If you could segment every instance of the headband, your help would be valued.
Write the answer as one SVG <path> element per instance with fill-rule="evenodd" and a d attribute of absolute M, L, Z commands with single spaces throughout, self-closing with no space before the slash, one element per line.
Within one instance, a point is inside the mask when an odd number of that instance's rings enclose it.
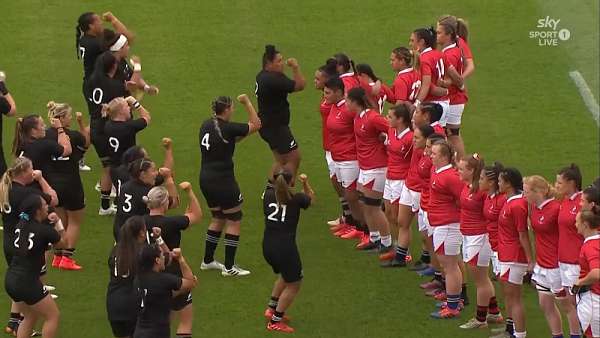
<path fill-rule="evenodd" d="M 117 40 L 109 49 L 112 52 L 116 52 L 120 50 L 128 41 L 125 35 L 121 34 Z"/>

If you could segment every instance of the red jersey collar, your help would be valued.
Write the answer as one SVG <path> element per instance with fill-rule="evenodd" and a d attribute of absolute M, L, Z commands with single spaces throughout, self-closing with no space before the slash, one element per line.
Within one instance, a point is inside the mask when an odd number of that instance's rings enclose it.
<path fill-rule="evenodd" d="M 336 104 L 337 107 L 340 107 L 345 104 L 345 99 L 343 99 L 338 102 Z"/>
<path fill-rule="evenodd" d="M 590 241 L 588 240 L 593 240 L 600 239 L 600 235 L 598 232 L 597 234 L 589 237 L 585 238 L 584 243 Z"/>
<path fill-rule="evenodd" d="M 395 134 L 397 139 L 400 139 L 410 131 L 410 128 L 406 127 L 408 128 L 406 128 L 399 134 L 398 135 L 396 128 L 394 131 Z"/>
<path fill-rule="evenodd" d="M 553 200 L 554 200 L 554 198 L 550 198 L 548 199 L 547 199 L 540 204 L 541 205 L 536 206 L 536 208 L 540 210 L 544 208 L 544 206 L 545 206 Z"/>
<path fill-rule="evenodd" d="M 413 68 L 411 67 L 398 72 L 398 75 L 406 73 L 413 71 Z"/>
<path fill-rule="evenodd" d="M 420 53 L 422 55 L 430 51 L 432 51 L 432 48 L 430 47 L 426 48 Z"/>
<path fill-rule="evenodd" d="M 440 122 L 438 121 L 436 121 L 430 124 L 431 127 L 436 127 L 434 126 L 440 125 Z"/>
<path fill-rule="evenodd" d="M 365 116 L 368 111 L 369 110 L 364 110 L 360 112 L 359 115 L 361 118 Z"/>
<path fill-rule="evenodd" d="M 347 73 L 346 73 L 339 75 L 339 78 L 349 77 L 354 76 L 354 72 L 349 72 Z"/>
<path fill-rule="evenodd" d="M 569 197 L 569 200 L 573 201 L 574 200 L 580 195 L 583 193 L 580 191 L 578 191 L 574 193 Z"/>
<path fill-rule="evenodd" d="M 442 52 L 444 52 L 449 49 L 456 47 L 456 43 L 452 43 L 454 44 L 449 45 L 442 49 Z"/>
<path fill-rule="evenodd" d="M 435 170 L 435 173 L 439 174 L 440 173 L 451 168 L 452 168 L 452 164 L 449 164 L 447 165 Z"/>

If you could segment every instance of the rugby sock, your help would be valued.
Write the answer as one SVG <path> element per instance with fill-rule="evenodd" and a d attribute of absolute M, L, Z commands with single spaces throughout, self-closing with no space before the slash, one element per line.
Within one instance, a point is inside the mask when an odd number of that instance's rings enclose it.
<path fill-rule="evenodd" d="M 271 296 L 271 297 L 268 303 L 268 307 L 275 311 L 277 307 L 279 298 L 277 297 Z"/>
<path fill-rule="evenodd" d="M 272 316 L 271 319 L 271 323 L 273 324 L 281 322 L 284 316 L 284 312 L 281 312 L 275 311 Z"/>
<path fill-rule="evenodd" d="M 465 283 L 462 284 L 461 294 L 460 296 L 463 301 L 464 304 L 467 305 L 469 304 L 469 300 L 467 290 L 467 284 Z"/>
<path fill-rule="evenodd" d="M 457 310 L 460 299 L 460 295 L 459 294 L 453 295 L 449 295 L 448 293 L 447 298 L 447 305 L 449 309 L 453 310 Z"/>
<path fill-rule="evenodd" d="M 582 338 L 581 334 L 570 334 L 570 338 Z"/>
<path fill-rule="evenodd" d="M 489 313 L 495 315 L 499 314 L 500 313 L 500 309 L 499 309 L 496 297 L 494 296 L 495 297 L 491 297 L 489 303 Z"/>
<path fill-rule="evenodd" d="M 204 259 L 204 264 L 208 264 L 215 260 L 214 259 L 214 253 L 216 249 L 221 235 L 221 231 L 215 231 L 208 229 L 206 235 L 206 239 Z"/>
<path fill-rule="evenodd" d="M 443 285 L 444 285 L 444 280 L 442 274 L 442 272 L 436 270 L 434 273 L 434 279 Z"/>
<path fill-rule="evenodd" d="M 516 332 L 516 330 L 513 334 L 515 338 L 526 338 L 526 331 L 520 332 Z"/>
<path fill-rule="evenodd" d="M 375 243 L 381 239 L 380 232 L 378 231 L 370 231 L 369 234 L 370 242 Z"/>
<path fill-rule="evenodd" d="M 404 262 L 406 261 L 406 257 L 408 253 L 408 249 L 407 248 L 403 248 L 399 246 L 397 246 L 396 249 L 396 253 L 395 258 L 397 261 Z"/>
<path fill-rule="evenodd" d="M 381 236 L 381 244 L 386 248 L 391 246 L 392 244 L 392 242 L 391 235 L 387 235 L 385 236 Z"/>
<path fill-rule="evenodd" d="M 69 257 L 70 259 L 73 255 L 75 250 L 75 248 L 67 248 L 69 249 L 64 249 L 62 252 L 62 256 Z"/>
<path fill-rule="evenodd" d="M 345 220 L 349 215 L 350 217 L 351 213 L 348 201 L 343 197 L 340 197 L 339 200 L 342 208 L 342 212 Z"/>
<path fill-rule="evenodd" d="M 229 270 L 232 268 L 235 262 L 235 256 L 237 248 L 239 241 L 239 235 L 225 234 L 224 242 L 225 248 L 225 268 Z"/>
<path fill-rule="evenodd" d="M 21 320 L 21 316 L 20 313 L 15 313 L 11 312 L 10 315 L 9 321 L 7 326 L 11 328 L 12 329 L 18 327 L 19 324 Z"/>
<path fill-rule="evenodd" d="M 505 331 L 512 335 L 514 332 L 514 322 L 512 318 L 508 317 L 506 320 L 506 329 Z"/>
<path fill-rule="evenodd" d="M 486 322 L 488 310 L 488 306 L 479 306 L 478 304 L 476 312 L 476 319 L 480 322 Z"/>
<path fill-rule="evenodd" d="M 64 253 L 63 249 L 55 248 L 53 250 L 54 255 L 57 256 L 65 256 Z"/>
<path fill-rule="evenodd" d="M 109 190 L 107 191 L 101 191 L 101 198 L 100 196 L 101 202 L 101 208 L 105 210 L 109 209 L 110 207 L 110 197 L 111 191 Z"/>
<path fill-rule="evenodd" d="M 177 333 L 176 336 L 176 338 L 192 338 L 192 334 L 190 333 Z"/>
<path fill-rule="evenodd" d="M 430 264 L 431 262 L 431 258 L 430 254 L 427 250 L 423 250 L 420 258 L 421 262 L 425 263 L 426 264 Z"/>
<path fill-rule="evenodd" d="M 553 333 L 552 338 L 564 338 L 564 337 L 562 333 L 555 335 Z"/>

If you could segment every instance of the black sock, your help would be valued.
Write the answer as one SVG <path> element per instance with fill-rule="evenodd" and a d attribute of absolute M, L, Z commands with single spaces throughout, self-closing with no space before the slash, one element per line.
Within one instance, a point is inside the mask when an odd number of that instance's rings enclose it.
<path fill-rule="evenodd" d="M 461 294 L 461 298 L 464 300 L 468 298 L 467 289 L 467 284 L 465 283 L 462 284 Z"/>
<path fill-rule="evenodd" d="M 12 328 L 18 326 L 21 320 L 21 315 L 22 314 L 18 313 L 11 312 L 10 315 L 8 323 L 8 326 Z"/>
<path fill-rule="evenodd" d="M 512 318 L 508 317 L 506 320 L 506 332 L 507 332 L 512 335 L 514 332 L 514 323 Z"/>
<path fill-rule="evenodd" d="M 208 264 L 215 260 L 214 259 L 214 253 L 216 249 L 221 235 L 221 231 L 215 231 L 208 229 L 206 235 L 205 245 L 204 264 Z"/>
<path fill-rule="evenodd" d="M 282 321 L 284 316 L 284 312 L 279 312 L 275 310 L 275 311 L 271 318 L 271 323 L 277 323 Z"/>
<path fill-rule="evenodd" d="M 349 225 L 347 217 L 351 216 L 351 213 L 348 201 L 343 197 L 340 197 L 339 199 L 342 209 L 342 213 L 344 217 L 344 219 Z"/>
<path fill-rule="evenodd" d="M 55 248 L 54 247 L 53 252 L 54 256 L 64 256 L 64 252 L 63 249 Z"/>
<path fill-rule="evenodd" d="M 101 208 L 105 210 L 110 208 L 110 197 L 111 191 L 109 190 L 107 191 L 101 191 L 101 198 L 100 196 L 101 202 Z"/>
<path fill-rule="evenodd" d="M 70 248 L 62 250 L 62 254 L 60 255 L 71 258 L 73 256 L 75 249 L 76 248 Z"/>
<path fill-rule="evenodd" d="M 231 269 L 235 262 L 235 257 L 240 235 L 226 234 L 225 235 L 224 243 L 225 247 L 225 269 Z"/>
<path fill-rule="evenodd" d="M 192 338 L 192 334 L 190 333 L 176 333 L 176 338 Z"/>
<path fill-rule="evenodd" d="M 268 307 L 275 311 L 277 307 L 279 298 L 271 296 L 271 297 L 268 303 Z"/>
<path fill-rule="evenodd" d="M 439 271 L 435 271 L 434 274 L 434 280 L 436 280 L 442 284 L 444 284 L 444 281 L 442 273 Z"/>
<path fill-rule="evenodd" d="M 425 263 L 426 264 L 430 264 L 431 262 L 431 258 L 430 254 L 427 250 L 423 250 L 420 258 L 421 262 Z"/>
<path fill-rule="evenodd" d="M 349 225 L 356 227 L 357 225 L 357 221 L 353 218 L 351 214 L 344 216 L 344 222 Z"/>

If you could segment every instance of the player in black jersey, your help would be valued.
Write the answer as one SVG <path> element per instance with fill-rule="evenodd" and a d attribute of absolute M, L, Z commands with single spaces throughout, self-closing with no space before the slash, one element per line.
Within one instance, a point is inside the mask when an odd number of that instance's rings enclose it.
<path fill-rule="evenodd" d="M 268 144 L 273 153 L 275 161 L 267 177 L 271 178 L 277 168 L 283 167 L 290 171 L 295 176 L 300 163 L 300 154 L 298 150 L 298 145 L 289 127 L 290 117 L 290 110 L 287 98 L 289 93 L 303 90 L 305 86 L 305 79 L 300 70 L 297 60 L 293 58 L 287 59 L 286 63 L 293 71 L 293 81 L 284 74 L 284 63 L 282 55 L 273 45 L 267 45 L 262 60 L 263 69 L 256 75 L 256 87 L 255 91 L 258 101 L 259 116 L 263 125 L 260 131 L 260 135 Z"/>
<path fill-rule="evenodd" d="M 199 201 L 192 190 L 192 185 L 188 182 L 182 182 L 178 186 L 188 194 L 189 202 L 184 215 L 172 216 L 166 214 L 169 204 L 169 196 L 166 188 L 159 186 L 152 188 L 147 195 L 146 204 L 150 210 L 149 215 L 144 216 L 149 235 L 149 239 L 153 228 L 158 227 L 161 229 L 161 236 L 168 248 L 173 249 L 181 247 L 181 231 L 188 229 L 190 225 L 198 223 L 202 216 L 202 212 Z M 176 331 L 178 337 L 192 337 L 192 331 L 193 314 L 192 297 L 192 293 L 188 292 L 173 298 L 171 302 L 171 310 L 175 313 L 179 315 L 179 324 Z M 164 270 L 177 276 L 182 277 L 182 271 L 177 261 L 173 261 Z"/>
<path fill-rule="evenodd" d="M 119 231 L 121 227 L 129 217 L 136 215 L 142 216 L 148 214 L 149 211 L 144 201 L 144 197 L 147 195 L 151 188 L 157 185 L 157 178 L 160 174 L 164 179 L 164 185 L 169 193 L 170 203 L 169 208 L 177 208 L 179 204 L 179 200 L 176 187 L 172 177 L 170 169 L 164 168 L 157 169 L 154 163 L 150 159 L 142 158 L 130 163 L 129 168 L 130 180 L 121 186 L 119 194 L 117 198 L 117 212 L 114 219 L 113 228 L 113 234 L 117 243 Z"/>
<path fill-rule="evenodd" d="M 4 72 L 0 71 L 0 175 L 4 174 L 6 170 L 6 162 L 4 156 L 4 152 L 2 142 L 3 138 L 2 133 L 2 125 L 3 120 L 2 115 L 6 116 L 11 117 L 16 115 L 17 109 L 16 104 L 12 96 L 9 92 L 5 83 L 6 79 L 6 76 Z"/>
<path fill-rule="evenodd" d="M 0 210 L 2 213 L 3 235 L 3 251 L 8 267 L 12 260 L 14 248 L 13 242 L 16 239 L 14 231 L 19 220 L 17 209 L 20 204 L 27 197 L 33 194 L 37 194 L 47 199 L 51 205 L 57 205 L 57 198 L 56 194 L 43 177 L 41 171 L 34 171 L 30 160 L 24 157 L 14 159 L 14 163 L 9 167 L 0 180 Z M 4 332 L 16 334 L 19 323 L 23 320 L 19 310 L 14 302 L 12 302 L 11 309 L 10 318 Z"/>
<path fill-rule="evenodd" d="M 16 238 L 13 243 L 14 249 L 14 255 L 5 275 L 5 291 L 17 305 L 24 317 L 17 332 L 17 338 L 30 337 L 35 323 L 40 316 L 45 318 L 42 330 L 43 337 L 56 337 L 59 321 L 59 311 L 55 302 L 40 281 L 40 272 L 45 262 L 45 252 L 49 244 L 64 245 L 64 229 L 60 220 L 56 214 L 50 217 L 50 221 L 54 226 L 47 224 L 49 216 L 46 201 L 39 195 L 31 194 L 20 205 L 18 211 L 20 219 L 16 226 L 15 233 Z"/>
<path fill-rule="evenodd" d="M 180 295 L 189 293 L 197 284 L 197 280 L 178 247 L 172 250 L 171 255 L 180 267 L 182 277 L 170 273 L 165 271 L 165 254 L 155 245 L 144 245 L 139 256 L 140 265 L 139 272 L 136 278 L 136 284 L 142 297 L 140 311 L 133 338 L 170 338 L 170 319 L 172 298 Z M 189 335 L 181 337 L 192 337 Z"/>
<path fill-rule="evenodd" d="M 59 157 L 66 157 L 70 155 L 72 151 L 71 144 L 69 137 L 59 119 L 50 119 L 51 126 L 57 130 L 58 135 L 56 140 L 45 138 L 46 134 L 46 126 L 42 118 L 38 115 L 33 114 L 17 120 L 15 133 L 15 137 L 13 143 L 13 154 L 17 157 L 28 157 L 32 162 L 34 169 L 44 172 L 48 172 L 50 165 L 54 158 Z"/>
<path fill-rule="evenodd" d="M 265 219 L 265 227 L 263 241 L 263 255 L 266 261 L 279 276 L 274 285 L 265 315 L 268 320 L 267 329 L 271 331 L 280 331 L 290 333 L 295 330 L 286 324 L 285 312 L 292 303 L 299 290 L 303 276 L 300 257 L 296 242 L 296 235 L 301 209 L 307 209 L 314 199 L 314 193 L 308 182 L 306 174 L 300 174 L 299 179 L 303 185 L 303 193 L 294 193 L 291 189 L 293 177 L 292 173 L 287 171 L 280 171 L 275 176 L 274 186 L 265 190 L 263 201 L 263 208 Z"/>
<path fill-rule="evenodd" d="M 68 247 L 64 248 L 55 247 L 52 267 L 68 270 L 80 270 L 81 266 L 77 264 L 73 257 L 80 232 L 80 225 L 82 224 L 85 211 L 84 189 L 79 172 L 79 162 L 82 158 L 90 143 L 89 128 L 83 124 L 81 112 L 76 113 L 80 131 L 70 129 L 73 116 L 71 105 L 51 101 L 47 104 L 49 120 L 58 119 L 65 133 L 69 136 L 72 152 L 68 157 L 61 156 L 53 158 L 46 173 L 45 173 L 49 183 L 57 193 L 59 201 L 56 211 L 63 222 L 65 229 Z M 46 139 L 57 140 L 59 131 L 55 128 L 47 128 L 46 133 Z"/>
<path fill-rule="evenodd" d="M 110 167 L 116 167 L 121 164 L 122 154 L 131 147 L 136 145 L 136 134 L 148 126 L 151 119 L 150 113 L 131 95 L 126 98 L 118 97 L 110 101 L 102 110 L 102 117 L 108 119 L 104 128 L 104 133 L 108 139 L 108 143 L 110 162 Z M 132 115 L 133 110 L 137 111 L 140 117 L 135 120 Z"/>
<path fill-rule="evenodd" d="M 218 97 L 212 104 L 214 116 L 210 119 L 204 121 L 199 131 L 199 140 L 202 157 L 200 175 L 200 187 L 203 194 L 211 211 L 212 218 L 207 231 L 205 253 L 201 269 L 205 270 L 214 269 L 222 270 L 222 276 L 243 276 L 251 273 L 235 265 L 235 255 L 239 240 L 241 219 L 242 215 L 241 206 L 243 199 L 234 174 L 233 154 L 236 142 L 260 129 L 261 123 L 247 95 L 243 94 L 238 97 L 238 101 L 244 105 L 249 117 L 247 123 L 230 122 L 233 112 L 233 103 L 230 97 Z M 214 255 L 223 227 L 227 227 L 224 241 L 225 247 L 225 266 L 214 260 Z"/>
<path fill-rule="evenodd" d="M 117 78 L 116 74 L 117 70 L 117 60 L 110 52 L 106 52 L 97 57 L 94 71 L 85 84 L 85 90 L 90 116 L 90 129 L 91 141 L 101 161 L 103 168 L 102 174 L 100 180 L 101 204 L 99 211 L 99 215 L 113 215 L 117 210 L 110 205 L 110 195 L 112 187 L 111 183 L 109 165 L 109 158 L 110 150 L 108 146 L 108 140 L 104 133 L 104 128 L 106 121 L 101 114 L 103 105 L 108 103 L 113 99 L 117 97 L 124 97 L 128 95 L 124 80 Z"/>

